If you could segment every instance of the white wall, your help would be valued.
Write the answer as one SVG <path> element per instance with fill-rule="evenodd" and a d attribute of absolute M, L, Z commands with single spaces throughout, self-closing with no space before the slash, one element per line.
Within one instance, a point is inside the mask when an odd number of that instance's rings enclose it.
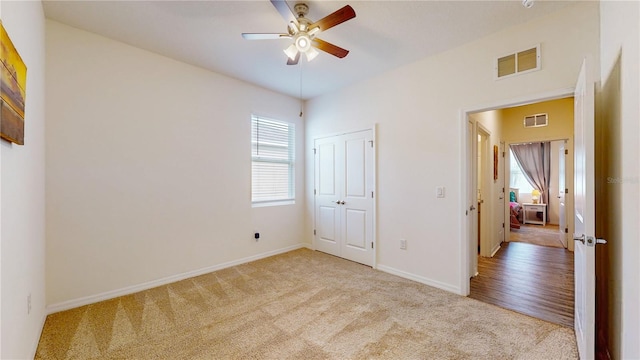
<path fill-rule="evenodd" d="M 50 125 L 47 129 L 47 205 L 47 302 L 53 311 L 138 289 L 152 281 L 165 281 L 203 269 L 209 269 L 300 245 L 304 227 L 304 124 L 298 116 L 301 103 L 297 100 L 52 21 L 47 21 L 47 112 Z M 253 113 L 296 123 L 297 140 L 296 205 L 252 209 L 250 198 L 250 117 Z M 254 230 L 261 233 L 260 242 L 253 239 Z"/>
<path fill-rule="evenodd" d="M 334 93 L 308 101 L 306 105 L 307 142 L 323 134 L 368 127 L 373 123 L 378 123 L 377 144 L 378 173 L 377 177 L 378 233 L 377 259 L 382 268 L 455 292 L 463 292 L 465 279 L 461 270 L 464 213 L 462 185 L 466 180 L 462 176 L 465 155 L 462 151 L 465 128 L 461 116 L 463 110 L 480 108 L 508 100 L 574 87 L 583 57 L 589 53 L 598 59 L 599 26 L 598 3 L 578 2 L 563 11 L 502 31 L 447 52 L 418 61 Z M 499 55 L 538 43 L 542 45 L 542 71 L 497 81 L 493 77 L 493 59 Z M 446 199 L 435 199 L 436 186 L 446 186 Z M 307 151 L 307 172 L 312 173 L 312 152 Z M 399 238 L 406 238 L 408 250 L 401 250 L 398 245 Z M 312 204 L 313 194 L 307 190 L 308 205 Z M 313 189 L 312 179 L 308 176 L 307 189 Z"/>
<path fill-rule="evenodd" d="M 638 139 L 640 132 L 640 111 L 638 103 L 640 96 L 640 6 L 638 2 L 604 1 L 600 3 L 601 17 L 601 68 L 600 117 L 596 145 L 596 152 L 604 172 L 596 180 L 598 210 L 603 211 L 596 226 L 597 235 L 608 239 L 609 265 L 608 281 L 609 293 L 609 348 L 613 359 L 640 359 L 640 283 L 638 279 L 640 272 L 640 229 L 638 215 L 640 211 L 640 165 L 638 161 L 640 150 Z M 605 203 L 600 202 L 599 198 L 605 198 Z"/>
<path fill-rule="evenodd" d="M 41 3 L 37 1 L 1 1 L 1 21 L 27 68 L 27 79 L 25 105 L 25 145 L 21 146 L 0 140 L 1 164 L 1 210 L 2 216 L 1 239 L 1 346 L 0 358 L 5 359 L 33 358 L 45 316 L 45 280 L 44 276 L 45 256 L 45 215 L 44 210 L 45 192 L 45 63 L 44 59 L 45 45 L 45 22 Z M 31 312 L 27 315 L 27 296 L 31 294 Z"/>

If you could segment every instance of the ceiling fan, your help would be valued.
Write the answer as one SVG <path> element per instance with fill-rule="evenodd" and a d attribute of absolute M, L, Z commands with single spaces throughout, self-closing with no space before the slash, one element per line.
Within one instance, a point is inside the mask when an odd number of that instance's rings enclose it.
<path fill-rule="evenodd" d="M 288 22 L 287 33 L 283 34 L 277 33 L 242 33 L 243 38 L 249 40 L 258 40 L 287 38 L 295 40 L 284 52 L 288 57 L 287 65 L 296 65 L 300 58 L 300 54 L 304 53 L 309 61 L 313 60 L 319 53 L 316 49 L 326 52 L 340 58 L 344 58 L 350 52 L 347 50 L 322 40 L 316 37 L 319 32 L 327 30 L 355 17 L 355 12 L 351 6 L 347 5 L 318 21 L 313 22 L 305 17 L 308 13 L 309 7 L 304 3 L 297 3 L 292 11 L 284 0 L 270 0 L 276 9 L 284 19 Z"/>

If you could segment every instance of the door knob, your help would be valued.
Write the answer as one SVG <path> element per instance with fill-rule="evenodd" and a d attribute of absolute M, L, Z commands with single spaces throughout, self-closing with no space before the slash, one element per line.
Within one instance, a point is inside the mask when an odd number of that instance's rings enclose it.
<path fill-rule="evenodd" d="M 583 243 L 584 245 L 585 243 L 585 236 L 586 235 L 582 234 L 578 236 L 574 234 L 573 239 L 575 241 L 579 241 Z"/>
<path fill-rule="evenodd" d="M 339 205 L 341 204 L 340 200 L 336 200 L 335 203 Z"/>
<path fill-rule="evenodd" d="M 469 209 L 471 211 L 476 210 L 476 209 L 472 204 Z"/>
<path fill-rule="evenodd" d="M 345 201 L 340 201 L 340 204 L 343 205 L 345 204 Z"/>

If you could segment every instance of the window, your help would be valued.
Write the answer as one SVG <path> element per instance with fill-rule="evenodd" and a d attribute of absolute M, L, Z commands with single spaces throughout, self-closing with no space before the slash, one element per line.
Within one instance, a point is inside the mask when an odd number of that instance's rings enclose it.
<path fill-rule="evenodd" d="M 523 174 L 522 170 L 516 160 L 514 154 L 510 151 L 510 187 L 519 189 L 519 193 L 522 194 L 526 193 L 530 194 L 533 190 L 532 186 Z"/>
<path fill-rule="evenodd" d="M 295 129 L 294 124 L 264 118 L 252 115 L 251 122 L 252 180 L 252 204 L 257 205 L 273 205 L 285 203 L 293 203 L 295 197 L 294 174 L 294 159 Z"/>

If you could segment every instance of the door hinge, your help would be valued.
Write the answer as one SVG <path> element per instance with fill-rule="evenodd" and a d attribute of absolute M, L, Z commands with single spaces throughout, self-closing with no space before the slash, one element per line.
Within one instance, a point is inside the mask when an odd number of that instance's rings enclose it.
<path fill-rule="evenodd" d="M 313 148 L 314 156 L 316 153 L 316 148 Z"/>
<path fill-rule="evenodd" d="M 565 228 L 564 231 L 566 233 L 568 233 L 568 228 Z"/>
<path fill-rule="evenodd" d="M 316 229 L 314 229 L 313 232 L 314 235 L 316 235 Z"/>
<path fill-rule="evenodd" d="M 317 193 L 317 191 L 315 188 L 314 190 L 314 195 L 318 194 Z"/>
<path fill-rule="evenodd" d="M 371 141 L 367 141 L 369 142 L 371 147 L 373 148 L 374 143 L 373 140 L 369 140 Z"/>
<path fill-rule="evenodd" d="M 374 244 L 372 241 L 371 243 L 371 247 L 373 250 L 374 246 Z"/>
<path fill-rule="evenodd" d="M 502 191 L 503 194 L 505 192 L 505 188 L 503 186 Z"/>
<path fill-rule="evenodd" d="M 564 151 L 565 155 L 568 155 L 568 149 L 564 149 L 566 150 Z"/>
<path fill-rule="evenodd" d="M 505 157 L 505 153 L 504 150 L 502 153 L 502 157 Z"/>
<path fill-rule="evenodd" d="M 374 198 L 374 193 L 375 192 L 371 191 L 371 198 Z"/>
<path fill-rule="evenodd" d="M 504 221 L 502 224 L 502 228 L 505 228 L 505 224 Z"/>
<path fill-rule="evenodd" d="M 568 194 L 569 192 L 568 188 L 565 188 L 565 194 Z"/>

